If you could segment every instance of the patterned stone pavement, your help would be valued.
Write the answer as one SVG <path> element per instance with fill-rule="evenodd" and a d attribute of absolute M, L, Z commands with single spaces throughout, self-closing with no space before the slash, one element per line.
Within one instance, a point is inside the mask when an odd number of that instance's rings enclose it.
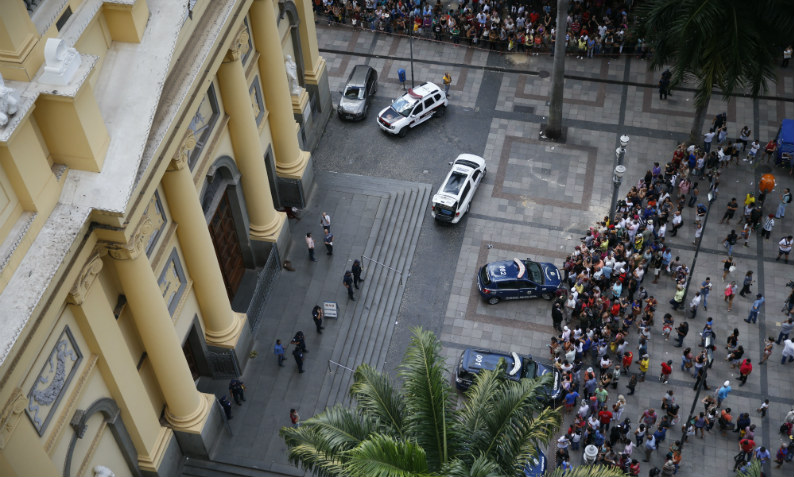
<path fill-rule="evenodd" d="M 487 139 L 480 151 L 469 151 L 485 156 L 489 173 L 463 225 L 465 230 L 443 318 L 426 317 L 437 321 L 450 371 L 464 348 L 471 346 L 518 351 L 545 357 L 552 332 L 549 304 L 543 301 L 502 303 L 490 307 L 479 298 L 473 276 L 478 267 L 489 261 L 515 257 L 530 257 L 560 265 L 589 225 L 606 214 L 612 192 L 611 173 L 619 135 L 628 134 L 631 139 L 625 159 L 628 170 L 620 193 L 639 180 L 654 161 L 667 163 L 677 142 L 686 137 L 693 115 L 693 93 L 686 89 L 676 90 L 668 100 L 660 102 L 655 85 L 657 73 L 647 72 L 647 63 L 636 58 L 580 60 L 567 57 L 564 108 L 567 142 L 559 144 L 539 141 L 539 126 L 547 116 L 552 61 L 549 56 L 508 55 L 415 39 L 413 47 L 415 79 L 440 82 L 444 71 L 452 73 L 451 110 L 477 114 L 479 127 L 487 129 Z M 773 455 L 781 440 L 776 432 L 781 419 L 792 406 L 792 367 L 781 366 L 779 346 L 767 365 L 756 365 L 745 387 L 738 387 L 737 374 L 724 360 L 724 340 L 733 328 L 739 328 L 741 343 L 757 364 L 765 336 L 777 336 L 792 266 L 775 261 L 777 239 L 793 230 L 794 212 L 775 227 L 771 241 L 753 237 L 749 247 L 737 246 L 737 270 L 731 278 L 740 280 L 746 270 L 753 270 L 758 278 L 752 292 L 763 292 L 768 300 L 757 326 L 744 323 L 751 301 L 737 297 L 731 313 L 722 299 L 721 261 L 726 254 L 721 241 L 733 226 L 718 224 L 728 198 L 752 191 L 762 173 L 771 171 L 778 179 L 777 191 L 794 186 L 792 175 L 768 165 L 743 163 L 724 170 L 692 278 L 698 284 L 708 275 L 715 284 L 706 313 L 701 309 L 698 318 L 690 321 L 691 331 L 685 345 L 697 346 L 695 336 L 703 325 L 705 316 L 714 316 L 719 348 L 708 382 L 715 387 L 728 378 L 735 389 L 725 403 L 736 412 L 749 412 L 760 429 L 756 440 L 769 448 Z M 319 45 L 328 64 L 332 92 L 340 90 L 353 64 L 368 63 L 380 72 L 379 98 L 397 97 L 402 90 L 397 78 L 397 68 L 409 68 L 409 39 L 321 24 L 318 28 Z M 782 117 L 794 118 L 794 73 L 780 69 L 778 80 L 759 100 L 736 96 L 725 102 L 718 96 L 711 101 L 707 118 L 724 111 L 728 114 L 730 138 L 746 123 L 764 145 L 775 133 Z M 680 350 L 665 342 L 657 328 L 652 336 L 650 380 L 638 386 L 636 395 L 628 397 L 626 414 L 635 423 L 643 408 L 660 406 L 660 397 L 667 388 L 674 388 L 684 416 L 694 399 L 693 379 L 680 370 Z M 735 434 L 723 437 L 715 430 L 704 439 L 691 439 L 685 448 L 681 475 L 729 475 L 737 448 Z M 685 210 L 686 226 L 667 244 L 689 265 L 693 258 L 693 209 Z M 644 284 L 660 303 L 659 316 L 668 311 L 674 283 L 664 278 L 658 285 Z M 669 386 L 656 381 L 660 362 L 669 359 L 677 363 Z M 767 419 L 763 419 L 754 411 L 766 396 L 772 403 Z M 791 474 L 791 463 L 780 469 L 771 469 L 770 476 Z M 778 193 L 771 194 L 764 212 L 774 211 Z M 625 391 L 625 378 L 618 390 L 610 390 L 610 402 Z M 649 465 L 661 466 L 664 452 L 658 452 Z M 422 289 L 422 275 L 415 272 L 410 279 Z M 680 437 L 680 430 L 673 430 L 663 446 Z M 392 362 L 398 360 L 403 349 L 393 349 Z M 628 341 L 636 347 L 635 334 Z"/>

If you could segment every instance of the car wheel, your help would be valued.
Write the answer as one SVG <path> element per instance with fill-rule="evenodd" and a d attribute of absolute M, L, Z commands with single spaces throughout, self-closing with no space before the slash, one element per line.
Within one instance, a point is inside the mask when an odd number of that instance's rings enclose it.
<path fill-rule="evenodd" d="M 438 108 L 433 116 L 439 118 L 444 116 L 446 112 L 446 106 L 442 106 Z"/>
<path fill-rule="evenodd" d="M 483 180 L 486 177 L 487 173 L 487 168 L 484 168 L 483 171 Z"/>
<path fill-rule="evenodd" d="M 470 210 L 470 208 L 471 202 L 469 202 L 466 209 L 465 214 L 468 214 Z"/>
<path fill-rule="evenodd" d="M 488 303 L 491 305 L 494 305 L 500 302 L 500 298 L 496 297 L 497 296 L 493 296 L 488 299 Z"/>
<path fill-rule="evenodd" d="M 365 104 L 362 114 L 361 118 L 364 119 L 367 117 L 368 109 L 368 105 Z"/>
<path fill-rule="evenodd" d="M 408 127 L 406 126 L 399 131 L 397 135 L 402 138 L 406 136 Z"/>
<path fill-rule="evenodd" d="M 553 294 L 552 294 L 549 292 L 545 292 L 541 294 L 541 296 L 544 300 L 551 301 L 553 298 Z"/>

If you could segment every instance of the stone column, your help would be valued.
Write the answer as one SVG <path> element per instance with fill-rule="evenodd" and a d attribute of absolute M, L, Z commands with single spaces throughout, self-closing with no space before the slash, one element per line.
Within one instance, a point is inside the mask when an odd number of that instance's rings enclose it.
<path fill-rule="evenodd" d="M 119 404 L 124 422 L 137 451 L 145 459 L 147 455 L 154 461 L 161 435 L 166 429 L 160 426 L 157 412 L 153 407 L 136 367 L 136 363 L 130 354 L 121 331 L 114 316 L 112 306 L 101 286 L 91 287 L 104 266 L 99 252 L 90 257 L 80 273 L 67 298 L 83 334 L 92 350 L 100 356 L 99 365 L 114 400 Z"/>
<path fill-rule="evenodd" d="M 297 136 L 298 127 L 294 119 L 291 95 L 281 44 L 273 0 L 254 0 L 250 10 L 250 17 L 255 47 L 260 54 L 258 67 L 262 81 L 265 101 L 269 114 L 269 121 L 278 175 L 294 178 L 302 178 L 311 154 L 300 149 Z"/>
<path fill-rule="evenodd" d="M 192 131 L 188 132 L 162 180 L 170 211 L 174 221 L 178 224 L 177 233 L 182 251 L 190 274 L 201 311 L 207 344 L 233 349 L 237 344 L 246 323 L 246 314 L 237 314 L 232 311 L 218 263 L 214 258 L 216 254 L 206 222 L 203 210 L 195 187 L 190 169 L 187 164 L 189 152 L 197 143 Z"/>
<path fill-rule="evenodd" d="M 272 242 L 276 241 L 286 218 L 285 214 L 277 212 L 274 208 L 264 158 L 264 151 L 259 137 L 259 133 L 249 94 L 249 85 L 241 62 L 240 49 L 241 45 L 247 43 L 247 33 L 242 30 L 227 54 L 218 72 L 221 94 L 225 110 L 230 115 L 229 126 L 236 161 L 241 172 L 244 193 L 250 221 L 250 231 L 252 238 Z"/>
<path fill-rule="evenodd" d="M 304 79 L 307 84 L 318 85 L 326 69 L 326 62 L 323 57 L 319 55 L 318 43 L 314 21 L 314 14 L 311 0 L 293 0 L 296 6 L 301 20 L 299 23 L 299 31 L 301 43 L 301 49 L 305 68 Z"/>
<path fill-rule="evenodd" d="M 108 250 L 114 260 L 120 282 L 128 301 L 135 324 L 166 402 L 166 417 L 176 430 L 199 434 L 210 411 L 212 397 L 203 396 L 196 388 L 186 359 L 182 350 L 182 344 L 176 332 L 168 309 L 145 251 L 147 241 L 154 228 L 150 218 L 144 217 L 128 243 Z"/>

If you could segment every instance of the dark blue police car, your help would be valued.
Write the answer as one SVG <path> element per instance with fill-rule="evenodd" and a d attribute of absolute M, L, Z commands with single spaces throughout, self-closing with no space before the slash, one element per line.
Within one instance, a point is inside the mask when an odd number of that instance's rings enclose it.
<path fill-rule="evenodd" d="M 556 405 L 562 397 L 561 380 L 560 372 L 548 363 L 540 363 L 531 356 L 523 356 L 514 352 L 508 353 L 497 351 L 469 348 L 464 350 L 459 361 L 455 377 L 456 387 L 463 391 L 468 389 L 474 381 L 474 376 L 482 370 L 492 370 L 496 368 L 500 359 L 505 359 L 507 378 L 517 381 L 523 378 L 533 378 L 542 376 L 549 373 L 554 373 L 554 379 L 551 389 L 546 389 L 546 394 L 552 405 Z"/>
<path fill-rule="evenodd" d="M 547 462 L 545 454 L 538 448 L 536 457 L 531 457 L 528 461 L 523 470 L 524 477 L 542 477 L 546 475 L 547 467 Z"/>
<path fill-rule="evenodd" d="M 557 290 L 562 285 L 562 277 L 558 268 L 550 263 L 535 262 L 529 259 L 521 260 L 517 259 L 492 262 L 482 267 L 477 275 L 477 282 L 480 295 L 492 305 L 504 300 L 514 300 L 541 297 L 547 300 L 553 299 Z"/>

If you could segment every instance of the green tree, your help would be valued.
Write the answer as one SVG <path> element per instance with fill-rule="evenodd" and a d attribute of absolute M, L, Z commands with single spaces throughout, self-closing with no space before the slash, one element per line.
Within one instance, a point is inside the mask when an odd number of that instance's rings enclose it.
<path fill-rule="evenodd" d="M 659 70 L 669 65 L 672 76 L 671 85 L 676 86 L 684 81 L 694 84 L 696 113 L 690 132 L 690 140 L 694 142 L 701 137 L 703 125 L 713 91 L 717 87 L 726 101 L 731 94 L 749 92 L 755 97 L 767 89 L 767 82 L 775 79 L 776 66 L 781 57 L 784 44 L 794 25 L 794 7 L 791 0 L 649 0 L 638 10 L 647 33 L 646 39 L 654 51 L 650 64 L 651 69 Z"/>
<path fill-rule="evenodd" d="M 505 378 L 503 361 L 497 370 L 481 373 L 467 392 L 465 405 L 456 409 L 453 389 L 444 368 L 440 343 L 432 332 L 417 328 L 398 372 L 403 385 L 396 390 L 388 376 L 365 364 L 358 367 L 350 392 L 357 404 L 351 409 L 337 405 L 307 420 L 298 428 L 282 428 L 280 434 L 288 446 L 290 461 L 320 476 L 406 477 L 411 476 L 494 476 L 517 475 L 539 446 L 548 443 L 560 425 L 561 418 L 557 409 L 542 406 L 545 387 L 551 384 L 551 374 L 538 379 L 523 379 L 517 382 Z M 577 469 L 576 475 L 618 476 L 622 473 L 596 466 Z"/>

